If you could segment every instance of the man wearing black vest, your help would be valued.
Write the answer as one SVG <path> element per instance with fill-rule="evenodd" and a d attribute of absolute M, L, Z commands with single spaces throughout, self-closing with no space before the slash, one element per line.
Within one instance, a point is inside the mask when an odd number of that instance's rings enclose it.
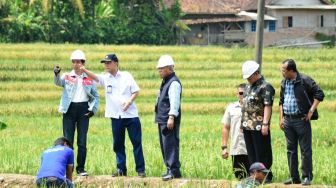
<path fill-rule="evenodd" d="M 158 63 L 157 68 L 159 72 L 160 76 L 163 80 L 161 85 L 155 108 L 155 119 L 158 124 L 160 144 L 163 157 L 165 164 L 167 168 L 167 173 L 162 176 L 163 181 L 170 180 L 174 178 L 181 178 L 179 155 L 179 137 L 181 117 L 181 106 L 180 108 L 181 101 L 182 87 L 181 83 L 179 79 L 175 74 L 174 69 L 174 62 L 171 56 L 167 55 L 160 56 Z"/>
<path fill-rule="evenodd" d="M 297 184 L 301 183 L 298 170 L 298 144 L 300 144 L 302 164 L 302 185 L 310 185 L 313 178 L 312 167 L 312 133 L 310 120 L 317 119 L 318 115 L 316 110 L 319 104 L 324 98 L 324 94 L 320 87 L 316 83 L 313 79 L 306 75 L 298 72 L 295 61 L 291 59 L 288 59 L 283 62 L 281 70 L 284 78 L 281 83 L 280 98 L 279 104 L 280 106 L 280 128 L 284 131 L 287 144 L 287 155 L 290 174 L 290 178 L 283 183 L 286 184 Z"/>

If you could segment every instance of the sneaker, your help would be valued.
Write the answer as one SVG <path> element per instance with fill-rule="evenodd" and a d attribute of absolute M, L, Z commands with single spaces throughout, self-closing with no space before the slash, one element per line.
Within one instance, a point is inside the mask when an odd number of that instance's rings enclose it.
<path fill-rule="evenodd" d="M 82 171 L 77 171 L 77 175 L 80 176 L 88 176 L 88 173 L 84 170 L 80 170 Z"/>
<path fill-rule="evenodd" d="M 311 185 L 311 180 L 307 177 L 305 177 L 302 182 L 302 185 L 305 186 Z"/>
<path fill-rule="evenodd" d="M 301 182 L 302 181 L 298 178 L 290 178 L 288 179 L 283 182 L 285 185 L 296 184 L 300 184 Z"/>

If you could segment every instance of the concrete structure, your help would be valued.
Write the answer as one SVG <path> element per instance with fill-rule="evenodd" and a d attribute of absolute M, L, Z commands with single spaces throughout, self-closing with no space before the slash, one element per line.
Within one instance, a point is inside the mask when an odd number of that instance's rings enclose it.
<path fill-rule="evenodd" d="M 181 40 L 181 44 L 187 44 L 206 45 L 213 44 L 229 46 L 234 44 L 254 46 L 255 42 L 257 13 L 257 6 L 258 0 L 181 0 L 182 11 L 186 14 L 181 20 L 188 25 L 191 30 L 180 36 Z M 336 35 L 336 7 L 328 0 L 266 0 L 266 11 L 264 27 L 264 46 L 291 44 L 306 42 L 314 42 L 316 33 L 323 33 L 327 35 Z M 171 5 L 174 0 L 164 0 L 165 4 Z"/>
<path fill-rule="evenodd" d="M 327 35 L 335 35 L 336 29 L 336 6 L 326 1 L 316 0 L 297 0 L 293 1 L 289 0 L 279 0 L 275 2 L 266 6 L 267 14 L 272 16 L 277 19 L 276 24 L 276 32 L 270 33 L 265 34 L 265 40 L 264 41 L 265 45 L 274 45 L 296 43 L 314 41 L 316 33 L 323 33 Z M 253 40 L 251 35 L 248 40 Z"/>

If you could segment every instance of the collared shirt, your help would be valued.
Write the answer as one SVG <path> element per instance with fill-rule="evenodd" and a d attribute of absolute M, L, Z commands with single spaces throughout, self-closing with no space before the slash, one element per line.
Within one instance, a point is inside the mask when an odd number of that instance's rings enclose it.
<path fill-rule="evenodd" d="M 241 115 L 242 115 L 240 102 L 238 101 L 228 105 L 222 118 L 221 123 L 225 124 L 230 126 L 230 135 L 231 139 L 230 150 L 230 154 L 233 155 L 247 155 L 247 152 L 243 134 L 240 130 L 241 122 Z"/>
<path fill-rule="evenodd" d="M 110 118 L 131 118 L 138 117 L 138 111 L 134 101 L 132 102 L 127 111 L 124 112 L 122 108 L 123 104 L 131 99 L 131 95 L 136 92 L 140 90 L 132 75 L 125 71 L 118 71 L 115 77 L 109 73 L 102 74 L 97 76 L 99 80 L 99 84 L 105 88 L 106 102 L 105 113 L 105 117 Z"/>
<path fill-rule="evenodd" d="M 181 87 L 181 86 L 177 81 L 173 81 L 169 87 L 168 96 L 169 96 L 170 106 L 170 110 L 168 114 L 170 115 L 174 115 L 176 118 L 179 114 L 179 112 L 178 112 L 180 105 Z"/>
<path fill-rule="evenodd" d="M 284 114 L 289 115 L 295 115 L 299 114 L 299 110 L 298 106 L 294 93 L 294 84 L 295 80 L 286 80 L 285 82 L 284 97 L 284 101 L 283 108 Z"/>
<path fill-rule="evenodd" d="M 74 70 L 73 69 L 70 73 L 70 76 L 75 79 L 76 79 L 77 87 L 73 97 L 72 102 L 86 102 L 90 99 L 89 98 L 87 94 L 84 89 L 83 83 L 83 79 L 84 75 L 83 74 L 79 75 L 76 74 Z"/>
<path fill-rule="evenodd" d="M 275 91 L 272 85 L 265 81 L 263 77 L 261 77 L 261 78 L 251 85 L 247 85 L 245 89 L 243 101 L 242 112 L 242 128 L 248 130 L 253 130 L 260 131 L 262 127 L 263 120 L 264 114 L 264 107 L 267 106 L 272 106 L 273 104 Z"/>

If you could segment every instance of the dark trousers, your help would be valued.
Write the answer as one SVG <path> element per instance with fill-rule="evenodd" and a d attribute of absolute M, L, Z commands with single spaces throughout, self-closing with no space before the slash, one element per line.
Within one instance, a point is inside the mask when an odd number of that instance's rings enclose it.
<path fill-rule="evenodd" d="M 176 177 L 180 177 L 181 176 L 180 167 L 181 166 L 179 158 L 179 141 L 180 123 L 178 122 L 174 122 L 174 128 L 170 130 L 167 128 L 167 124 L 158 124 L 159 133 L 160 145 L 164 162 L 167 168 L 167 173 L 171 173 L 172 174 Z"/>
<path fill-rule="evenodd" d="M 300 146 L 301 151 L 302 169 L 302 179 L 307 177 L 311 180 L 313 179 L 312 166 L 312 134 L 310 121 L 307 121 L 299 119 L 290 119 L 285 117 L 284 124 L 284 131 L 286 139 L 287 145 L 287 155 L 289 168 L 290 172 L 290 176 L 295 179 L 299 179 L 298 164 L 298 143 Z"/>
<path fill-rule="evenodd" d="M 140 121 L 138 117 L 134 118 L 119 118 L 121 119 L 112 118 L 112 123 L 113 145 L 113 149 L 116 154 L 116 156 L 117 168 L 121 171 L 126 174 L 127 172 L 126 162 L 125 143 L 125 135 L 126 129 L 127 129 L 130 140 L 133 146 L 133 152 L 136 165 L 136 171 L 139 172 L 144 172 L 145 170 L 145 164 L 142 146 L 142 136 L 141 125 Z"/>
<path fill-rule="evenodd" d="M 244 131 L 244 138 L 248 155 L 249 161 L 251 165 L 255 162 L 259 162 L 263 163 L 266 167 L 268 169 L 270 169 L 273 161 L 272 156 L 271 137 L 270 130 L 266 136 L 262 135 L 261 131 L 245 130 Z M 272 180 L 273 176 L 273 175 L 271 170 L 267 175 L 266 177 L 268 180 Z"/>
<path fill-rule="evenodd" d="M 86 146 L 87 144 L 87 135 L 89 124 L 89 118 L 85 115 L 88 111 L 88 102 L 84 102 L 80 103 L 71 103 L 69 108 L 67 112 L 63 115 L 63 134 L 73 145 L 74 141 L 74 136 L 76 128 L 77 128 L 77 144 L 78 148 L 77 161 L 77 165 L 76 169 L 78 173 L 78 171 L 83 171 L 85 167 L 85 165 L 87 150 Z"/>
<path fill-rule="evenodd" d="M 42 187 L 53 188 L 71 188 L 73 187 L 73 183 L 69 180 L 68 179 L 64 180 L 54 177 L 47 177 L 43 178 L 40 178 L 36 180 L 36 183 L 38 188 Z"/>
<path fill-rule="evenodd" d="M 249 162 L 248 155 L 233 155 L 232 158 L 233 167 L 234 173 L 236 178 L 240 179 L 247 178 L 249 175 L 249 168 L 250 166 Z"/>

